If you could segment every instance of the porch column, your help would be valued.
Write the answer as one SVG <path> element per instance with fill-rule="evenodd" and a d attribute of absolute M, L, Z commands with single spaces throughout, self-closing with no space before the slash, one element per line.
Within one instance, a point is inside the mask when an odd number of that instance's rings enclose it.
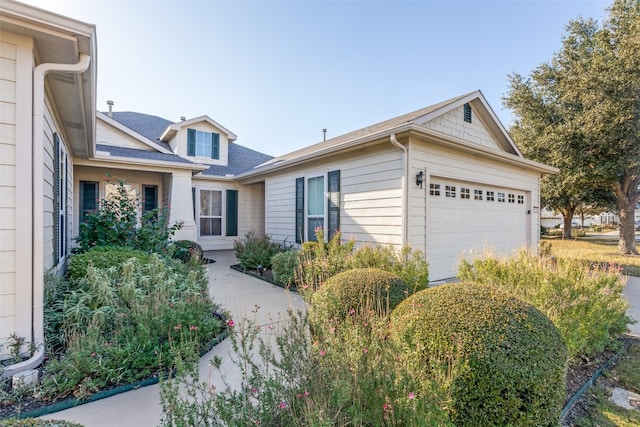
<path fill-rule="evenodd" d="M 176 171 L 172 172 L 172 178 L 170 188 L 169 206 L 170 208 L 170 224 L 177 222 L 183 222 L 182 228 L 174 234 L 173 240 L 187 240 L 196 241 L 197 237 L 196 226 L 194 219 L 193 203 L 192 196 L 192 174 L 190 170 L 185 171 Z"/>

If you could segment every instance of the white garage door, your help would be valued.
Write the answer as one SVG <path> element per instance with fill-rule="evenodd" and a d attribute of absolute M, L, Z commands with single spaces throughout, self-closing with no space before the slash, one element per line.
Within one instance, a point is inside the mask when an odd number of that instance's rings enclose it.
<path fill-rule="evenodd" d="M 527 246 L 528 222 L 529 196 L 523 191 L 480 184 L 440 179 L 432 177 L 427 192 L 427 253 L 430 281 L 434 281 L 456 277 L 459 261 L 463 258 L 470 260 L 484 252 L 490 251 L 497 255 L 507 255 Z"/>

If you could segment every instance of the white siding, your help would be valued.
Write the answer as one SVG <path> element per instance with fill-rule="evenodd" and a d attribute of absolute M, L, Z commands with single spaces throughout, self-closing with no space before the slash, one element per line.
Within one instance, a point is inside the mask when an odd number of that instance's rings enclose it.
<path fill-rule="evenodd" d="M 340 170 L 340 228 L 343 240 L 354 239 L 360 244 L 381 244 L 402 245 L 402 239 L 402 152 L 389 143 L 347 154 L 330 160 L 318 161 L 313 167 L 299 168 L 273 174 L 266 179 L 266 232 L 275 240 L 295 242 L 295 178 L 325 175 L 330 171 Z"/>
<path fill-rule="evenodd" d="M 464 122 L 464 114 L 462 106 L 435 118 L 423 124 L 429 128 L 467 141 L 476 143 L 480 145 L 498 150 L 500 149 L 495 140 L 487 130 L 477 114 L 472 110 L 472 123 Z"/>
<path fill-rule="evenodd" d="M 141 142 L 121 131 L 103 122 L 103 121 L 99 119 L 97 120 L 96 135 L 96 140 L 97 144 L 102 144 L 121 147 L 152 151 L 154 149 L 148 145 Z"/>

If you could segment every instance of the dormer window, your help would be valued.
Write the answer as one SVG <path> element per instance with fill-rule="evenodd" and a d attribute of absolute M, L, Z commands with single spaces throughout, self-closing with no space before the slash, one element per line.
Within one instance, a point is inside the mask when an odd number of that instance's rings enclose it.
<path fill-rule="evenodd" d="M 188 129 L 187 155 L 194 157 L 204 157 L 218 160 L 220 157 L 220 135 L 216 133 L 205 132 L 193 129 Z"/>
<path fill-rule="evenodd" d="M 464 116 L 464 120 L 465 122 L 472 123 L 472 110 L 471 106 L 467 103 L 465 103 L 463 108 L 464 112 L 463 114 Z"/>

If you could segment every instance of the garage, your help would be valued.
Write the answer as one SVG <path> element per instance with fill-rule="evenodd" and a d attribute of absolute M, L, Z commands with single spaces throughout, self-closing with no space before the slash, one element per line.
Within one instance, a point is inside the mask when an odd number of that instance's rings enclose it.
<path fill-rule="evenodd" d="M 496 255 L 508 255 L 521 249 L 529 247 L 530 225 L 530 194 L 522 190 L 486 185 L 481 183 L 450 180 L 436 177 L 431 177 L 427 193 L 427 258 L 429 262 L 429 270 L 430 282 L 456 277 L 459 262 L 463 257 L 468 260 L 480 254 L 490 251 Z"/>

